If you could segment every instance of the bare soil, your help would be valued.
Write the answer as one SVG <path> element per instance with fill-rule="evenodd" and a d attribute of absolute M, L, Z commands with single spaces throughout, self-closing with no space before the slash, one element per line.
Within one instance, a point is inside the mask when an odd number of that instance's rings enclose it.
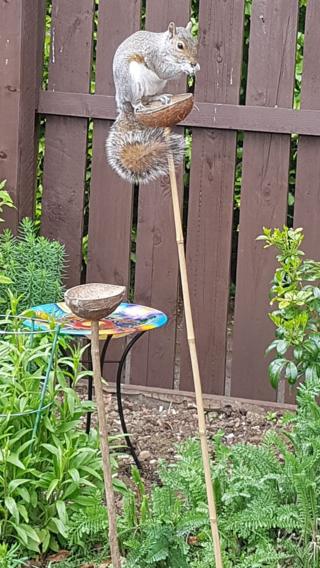
<path fill-rule="evenodd" d="M 160 401 L 150 400 L 141 397 L 137 399 L 130 397 L 124 397 L 124 410 L 128 431 L 143 467 L 142 473 L 147 484 L 158 481 L 156 473 L 159 461 L 163 459 L 169 462 L 175 461 L 177 454 L 177 445 L 188 438 L 197 436 L 198 427 L 195 403 L 186 401 L 166 403 Z M 206 410 L 206 425 L 209 438 L 213 437 L 216 433 L 222 430 L 224 434 L 223 441 L 227 444 L 232 444 L 240 442 L 258 444 L 267 430 L 277 428 L 283 413 L 279 411 L 269 411 L 255 407 L 250 409 L 243 406 L 237 408 L 227 404 L 221 408 Z M 109 415 L 110 433 L 116 435 L 121 433 L 121 427 L 115 397 L 112 397 L 111 407 Z M 133 461 L 128 452 L 119 458 L 120 474 L 122 478 L 130 477 L 130 471 Z"/>

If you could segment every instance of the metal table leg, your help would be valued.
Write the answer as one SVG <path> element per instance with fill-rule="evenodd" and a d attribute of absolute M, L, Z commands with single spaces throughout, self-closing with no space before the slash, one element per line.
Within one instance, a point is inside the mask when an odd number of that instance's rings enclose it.
<path fill-rule="evenodd" d="M 136 466 L 140 469 L 142 468 L 141 464 L 138 458 L 134 447 L 129 436 L 124 416 L 121 393 L 121 379 L 122 371 L 126 358 L 130 351 L 133 346 L 138 340 L 146 331 L 141 332 L 136 334 L 127 345 L 119 362 L 118 367 L 116 381 L 116 389 L 118 409 L 122 430 L 125 436 L 126 442 Z"/>
<path fill-rule="evenodd" d="M 134 447 L 129 436 L 124 416 L 123 404 L 122 404 L 121 381 L 122 372 L 127 356 L 134 345 L 145 332 L 144 330 L 135 335 L 128 344 L 123 353 L 121 359 L 117 361 L 118 365 L 116 380 L 116 391 L 118 410 L 122 429 L 126 442 L 136 466 L 140 469 L 142 468 L 141 464 L 138 458 Z M 103 347 L 100 358 L 101 370 L 103 370 L 103 365 L 108 347 L 113 336 L 109 335 L 106 340 Z M 93 397 L 93 377 L 89 375 L 88 382 L 88 400 L 92 401 Z M 86 433 L 89 434 L 91 425 L 91 412 L 87 413 Z M 89 370 L 92 370 L 92 364 L 91 357 L 89 357 Z"/>

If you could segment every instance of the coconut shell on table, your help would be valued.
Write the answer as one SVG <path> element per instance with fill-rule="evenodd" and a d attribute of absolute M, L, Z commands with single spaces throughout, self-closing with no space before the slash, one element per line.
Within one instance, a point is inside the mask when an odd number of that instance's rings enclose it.
<path fill-rule="evenodd" d="M 135 116 L 139 123 L 140 123 L 147 127 L 172 127 L 185 119 L 191 111 L 193 107 L 193 95 L 190 93 L 183 93 L 185 94 L 173 95 L 169 104 L 162 104 L 158 101 L 153 101 L 147 104 L 144 109 L 135 111 Z"/>
<path fill-rule="evenodd" d="M 111 314 L 119 305 L 124 298 L 126 293 L 126 287 L 108 284 L 98 283 L 90 283 L 82 285 L 76 286 L 67 290 L 64 295 L 65 303 L 74 314 L 81 318 L 93 321 L 97 321 Z"/>

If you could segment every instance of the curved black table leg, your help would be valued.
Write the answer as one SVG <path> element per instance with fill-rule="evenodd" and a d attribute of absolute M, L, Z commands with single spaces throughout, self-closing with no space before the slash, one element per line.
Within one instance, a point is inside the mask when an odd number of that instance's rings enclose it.
<path fill-rule="evenodd" d="M 101 373 L 103 370 L 103 366 L 106 353 L 109 345 L 113 335 L 109 335 L 105 341 L 104 344 L 101 354 L 100 361 L 101 369 Z M 93 400 L 93 379 L 92 375 L 89 375 L 88 380 L 88 400 L 91 401 Z M 86 433 L 88 434 L 90 433 L 91 423 L 91 412 L 87 412 L 86 429 Z M 92 367 L 91 350 L 89 350 L 89 356 L 88 365 L 89 371 L 92 371 Z"/>
<path fill-rule="evenodd" d="M 141 464 L 138 458 L 134 447 L 129 436 L 124 416 L 122 401 L 121 392 L 121 380 L 122 370 L 127 356 L 133 346 L 137 341 L 146 331 L 141 332 L 136 334 L 133 338 L 128 344 L 124 351 L 122 356 L 119 362 L 117 373 L 116 382 L 116 389 L 118 409 L 122 430 L 125 436 L 126 442 L 136 466 L 140 469 L 142 468 Z"/>
<path fill-rule="evenodd" d="M 103 375 L 103 368 L 105 360 L 106 353 L 111 340 L 113 336 L 114 335 L 108 335 L 104 343 L 101 353 L 100 359 L 101 375 Z"/>

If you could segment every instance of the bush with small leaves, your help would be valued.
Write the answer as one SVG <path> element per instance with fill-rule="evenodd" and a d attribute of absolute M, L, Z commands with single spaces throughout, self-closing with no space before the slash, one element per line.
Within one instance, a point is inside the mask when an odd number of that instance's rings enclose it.
<path fill-rule="evenodd" d="M 257 238 L 265 242 L 265 248 L 273 246 L 278 250 L 277 260 L 280 266 L 276 270 L 271 289 L 271 303 L 278 307 L 269 315 L 276 328 L 276 338 L 267 349 L 267 353 L 276 351 L 276 358 L 269 364 L 269 375 L 272 386 L 276 388 L 283 377 L 291 386 L 304 379 L 320 378 L 320 262 L 312 260 L 305 260 L 303 252 L 300 247 L 303 240 L 303 232 L 301 228 L 293 229 L 284 226 L 283 229 L 264 229 L 263 235 Z"/>

